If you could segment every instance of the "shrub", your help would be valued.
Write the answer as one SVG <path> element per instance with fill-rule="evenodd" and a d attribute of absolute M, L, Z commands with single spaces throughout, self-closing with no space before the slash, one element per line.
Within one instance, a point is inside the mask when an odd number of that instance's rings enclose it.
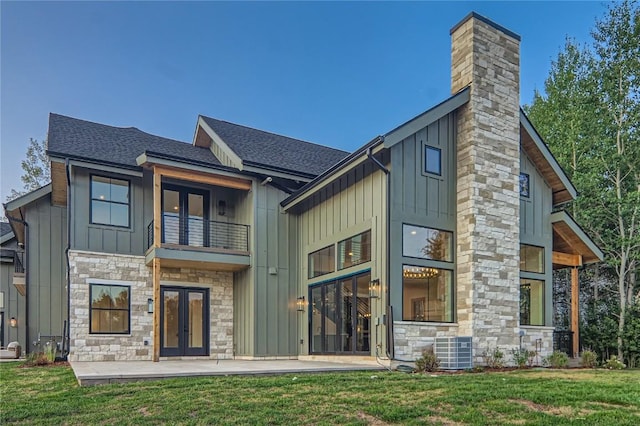
<path fill-rule="evenodd" d="M 513 360 L 516 365 L 520 368 L 527 366 L 532 367 L 536 354 L 536 352 L 532 350 L 520 349 L 512 349 L 511 351 Z"/>
<path fill-rule="evenodd" d="M 487 367 L 496 369 L 504 367 L 505 363 L 504 357 L 504 353 L 500 349 L 496 347 L 496 348 L 492 350 L 490 349 L 486 350 L 482 353 L 482 357 Z"/>
<path fill-rule="evenodd" d="M 605 362 L 603 366 L 608 369 L 613 370 L 617 370 L 626 368 L 626 365 L 617 358 L 617 356 L 613 355 L 612 355 L 610 359 Z"/>
<path fill-rule="evenodd" d="M 581 366 L 585 368 L 595 368 L 597 365 L 597 357 L 596 353 L 590 350 L 584 350 L 581 355 Z"/>
<path fill-rule="evenodd" d="M 24 365 L 29 366 L 43 366 L 47 365 L 51 363 L 48 358 L 46 354 L 42 352 L 32 352 L 26 355 L 26 360 Z"/>
<path fill-rule="evenodd" d="M 416 360 L 416 370 L 419 372 L 431 372 L 435 371 L 439 368 L 440 362 L 434 353 L 432 349 L 428 349 L 422 351 L 422 356 Z"/>
<path fill-rule="evenodd" d="M 543 359 L 543 364 L 552 368 L 565 368 L 568 364 L 568 355 L 563 352 L 558 351 L 554 351 L 554 352 Z"/>

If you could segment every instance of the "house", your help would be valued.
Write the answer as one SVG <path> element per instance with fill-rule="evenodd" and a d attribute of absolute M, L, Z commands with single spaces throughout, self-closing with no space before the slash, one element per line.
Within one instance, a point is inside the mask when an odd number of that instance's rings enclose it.
<path fill-rule="evenodd" d="M 577 266 L 602 260 L 602 253 L 562 207 L 577 196 L 575 189 L 519 106 L 519 36 L 473 12 L 452 28 L 452 97 L 350 153 L 203 116 L 198 117 L 192 144 L 151 135 L 134 128 L 118 128 L 51 113 L 48 137 L 52 184 L 4 205 L 17 242 L 25 246 L 26 314 L 17 327 L 28 327 L 22 344 L 31 349 L 33 336 L 61 336 L 70 360 L 158 360 L 184 357 L 268 359 L 415 359 L 425 347 L 445 338 L 457 348 L 473 349 L 474 362 L 482 362 L 481 353 L 496 347 L 537 349 L 542 357 L 553 349 L 552 269 L 573 267 L 573 302 L 577 303 Z M 577 308 L 574 304 L 572 329 L 577 352 Z"/>

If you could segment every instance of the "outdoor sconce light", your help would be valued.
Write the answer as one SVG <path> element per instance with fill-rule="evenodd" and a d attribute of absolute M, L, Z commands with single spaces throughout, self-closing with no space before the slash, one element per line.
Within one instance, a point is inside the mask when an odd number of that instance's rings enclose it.
<path fill-rule="evenodd" d="M 153 313 L 154 311 L 154 305 L 153 300 L 152 298 L 148 298 L 147 302 L 148 308 L 148 313 Z"/>
<path fill-rule="evenodd" d="M 305 297 L 303 296 L 299 296 L 296 301 L 297 311 L 300 312 L 304 312 L 305 310 Z"/>
<path fill-rule="evenodd" d="M 17 319 L 15 317 L 11 317 L 10 320 L 10 327 L 15 328 L 17 327 Z"/>
<path fill-rule="evenodd" d="M 372 298 L 379 298 L 380 294 L 380 281 L 379 279 L 375 279 L 370 282 L 369 289 L 369 297 Z"/>
<path fill-rule="evenodd" d="M 220 216 L 224 216 L 226 213 L 226 201 L 222 200 L 221 199 L 218 203 L 218 213 Z"/>

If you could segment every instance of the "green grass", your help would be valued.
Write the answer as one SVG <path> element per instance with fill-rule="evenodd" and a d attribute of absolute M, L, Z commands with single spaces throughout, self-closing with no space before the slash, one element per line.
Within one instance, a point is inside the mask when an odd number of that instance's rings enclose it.
<path fill-rule="evenodd" d="M 0 424 L 160 424 L 355 424 L 446 424 L 569 424 L 640 425 L 640 371 L 576 370 L 532 370 L 497 373 L 446 375 L 412 375 L 395 372 L 365 372 L 248 377 L 187 378 L 79 388 L 70 367 L 18 368 L 19 363 L 0 363 Z"/>

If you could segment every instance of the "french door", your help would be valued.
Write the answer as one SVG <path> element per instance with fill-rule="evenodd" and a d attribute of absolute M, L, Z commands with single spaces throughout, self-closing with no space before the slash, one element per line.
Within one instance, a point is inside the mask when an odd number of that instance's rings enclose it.
<path fill-rule="evenodd" d="M 208 220 L 209 198 L 206 191 L 172 185 L 163 185 L 162 204 L 163 211 L 162 236 L 162 242 L 167 243 L 203 247 L 207 247 L 209 243 Z"/>
<path fill-rule="evenodd" d="M 370 354 L 371 314 L 369 294 L 370 272 L 358 275 L 340 279 L 311 287 L 309 291 L 310 307 L 309 311 L 310 337 L 310 354 Z"/>
<path fill-rule="evenodd" d="M 160 356 L 207 356 L 209 352 L 209 290 L 200 288 L 165 287 L 161 286 L 161 347 Z"/>

